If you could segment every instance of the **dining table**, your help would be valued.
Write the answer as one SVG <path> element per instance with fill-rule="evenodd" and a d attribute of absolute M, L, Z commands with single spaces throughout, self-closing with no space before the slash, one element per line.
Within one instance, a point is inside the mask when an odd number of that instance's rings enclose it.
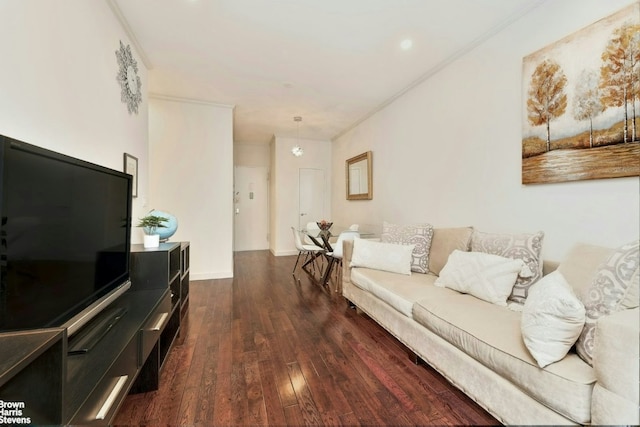
<path fill-rule="evenodd" d="M 336 258 L 330 255 L 334 250 L 332 246 L 336 241 L 341 232 L 352 230 L 359 232 L 359 238 L 375 238 L 378 234 L 373 230 L 368 228 L 355 230 L 350 226 L 343 226 L 334 224 L 328 229 L 324 229 L 314 228 L 310 229 L 306 228 L 301 229 L 301 232 L 311 240 L 315 245 L 325 249 L 323 254 L 327 260 L 327 266 L 321 274 L 321 282 L 322 286 L 327 286 L 329 278 L 335 263 L 336 263 Z"/>

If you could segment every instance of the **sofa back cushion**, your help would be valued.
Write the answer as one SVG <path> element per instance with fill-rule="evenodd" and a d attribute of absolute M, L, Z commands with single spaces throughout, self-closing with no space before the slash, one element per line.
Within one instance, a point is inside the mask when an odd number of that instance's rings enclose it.
<path fill-rule="evenodd" d="M 455 250 L 465 251 L 469 251 L 470 242 L 473 229 L 472 227 L 456 227 L 454 228 L 434 228 L 429 259 L 429 271 L 435 275 L 439 275 L 442 269 L 446 264 L 450 254 Z"/>
<path fill-rule="evenodd" d="M 605 247 L 581 243 L 578 243 L 571 248 L 565 258 L 558 267 L 558 270 L 563 276 L 572 288 L 576 296 L 581 298 L 591 285 L 593 279 L 599 266 L 614 252 L 614 249 Z"/>
<path fill-rule="evenodd" d="M 547 275 L 557 270 L 559 266 L 560 263 L 558 261 L 550 260 L 543 260 L 543 276 Z"/>

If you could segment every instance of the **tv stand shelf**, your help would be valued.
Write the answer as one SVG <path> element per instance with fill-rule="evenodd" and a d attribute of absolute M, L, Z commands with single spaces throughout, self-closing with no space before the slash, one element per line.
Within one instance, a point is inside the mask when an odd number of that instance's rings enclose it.
<path fill-rule="evenodd" d="M 64 363 L 64 355 L 66 351 L 66 333 L 64 329 L 44 329 L 36 331 L 16 332 L 0 334 L 0 400 L 15 407 L 17 411 L 10 413 L 4 413 L 0 408 L 0 415 L 9 418 L 27 419 L 26 423 L 56 425 L 62 423 Z M 26 422 L 15 421 L 0 424 L 25 424 Z"/>
<path fill-rule="evenodd" d="M 131 288 L 68 340 L 66 329 L 59 328 L 0 333 L 0 400 L 15 406 L 15 414 L 21 414 L 28 424 L 55 425 L 110 425 L 127 393 L 145 392 L 158 389 L 161 370 L 180 329 L 181 312 L 187 307 L 181 296 L 188 297 L 188 243 L 163 244 L 159 249 L 140 253 L 133 244 L 131 252 Z M 82 341 L 85 336 L 90 344 L 86 352 L 79 351 L 69 354 L 78 340 Z"/>
<path fill-rule="evenodd" d="M 74 354 L 67 357 L 67 387 L 65 395 L 65 406 L 68 411 L 68 416 L 72 424 L 88 424 L 101 421 L 96 419 L 96 415 L 115 386 L 115 381 L 124 376 L 128 376 L 117 396 L 121 397 L 102 420 L 107 420 L 114 416 L 119 404 L 133 384 L 139 370 L 142 366 L 138 352 L 139 335 L 145 330 L 145 324 L 153 321 L 169 308 L 169 293 L 165 290 L 156 290 L 134 291 L 129 290 L 111 305 L 126 309 L 126 313 L 96 345 L 87 354 Z M 105 313 L 106 317 L 111 313 Z M 96 319 L 99 323 L 101 319 Z"/>
<path fill-rule="evenodd" d="M 110 320 L 114 310 L 123 309 L 126 313 L 103 335 L 88 352 L 79 354 L 68 354 L 68 342 L 65 329 L 48 329 L 0 334 L 0 400 L 17 405 L 23 418 L 30 418 L 28 423 L 57 425 L 68 424 L 86 425 L 95 424 L 109 424 L 132 386 L 140 371 L 152 369 L 147 366 L 151 351 L 145 351 L 139 344 L 152 337 L 155 346 L 164 339 L 163 334 L 168 325 L 166 313 L 170 311 L 170 295 L 167 289 L 128 291 L 112 303 L 110 307 L 85 326 L 78 334 L 83 334 L 85 328 L 100 327 L 104 320 Z M 141 388 L 137 391 L 149 391 L 155 388 Z M 110 405 L 105 404 L 110 396 Z"/>

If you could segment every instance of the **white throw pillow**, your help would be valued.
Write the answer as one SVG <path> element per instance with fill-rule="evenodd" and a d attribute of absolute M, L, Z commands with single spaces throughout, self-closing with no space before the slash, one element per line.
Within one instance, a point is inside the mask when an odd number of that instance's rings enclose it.
<path fill-rule="evenodd" d="M 411 269 L 412 254 L 415 245 L 403 245 L 378 242 L 365 239 L 354 239 L 352 258 L 350 265 L 352 267 L 363 267 L 410 275 Z"/>
<path fill-rule="evenodd" d="M 412 255 L 411 270 L 414 272 L 425 273 L 429 273 L 429 256 L 432 240 L 434 230 L 432 224 L 399 225 L 386 222 L 383 222 L 383 229 L 380 242 L 407 245 L 414 245 L 414 249 Z"/>
<path fill-rule="evenodd" d="M 517 279 L 519 274 L 531 274 L 525 263 L 519 259 L 512 259 L 481 252 L 470 252 L 454 250 L 449 257 L 447 263 L 441 271 L 439 277 L 435 282 L 436 286 L 451 288 L 459 292 L 467 293 L 491 303 L 502 306 L 507 306 L 507 300 Z"/>
<path fill-rule="evenodd" d="M 562 274 L 558 271 L 554 271 L 541 279 L 529 289 L 529 294 L 525 302 L 521 322 L 521 330 L 524 342 L 529 351 L 541 368 L 564 358 L 579 337 L 585 322 L 585 307 L 576 296 Z"/>
<path fill-rule="evenodd" d="M 542 277 L 542 269 L 543 263 L 541 257 L 541 253 L 544 234 L 542 231 L 530 234 L 526 233 L 513 234 L 505 233 L 486 233 L 474 230 L 471 239 L 471 251 L 488 253 L 514 259 L 522 259 L 529 268 L 532 274 L 529 276 L 520 276 L 517 280 L 512 290 L 509 300 L 515 302 L 524 303 L 528 293 L 528 289 L 534 283 Z"/>

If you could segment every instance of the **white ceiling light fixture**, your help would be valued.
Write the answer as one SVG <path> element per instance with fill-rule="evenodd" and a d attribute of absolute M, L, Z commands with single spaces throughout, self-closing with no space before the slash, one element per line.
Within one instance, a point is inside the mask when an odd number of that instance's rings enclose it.
<path fill-rule="evenodd" d="M 296 122 L 297 126 L 297 135 L 296 144 L 291 150 L 292 154 L 296 157 L 300 157 L 304 154 L 304 150 L 303 149 L 299 144 L 299 125 L 302 120 L 302 116 L 296 116 L 292 119 Z"/>
<path fill-rule="evenodd" d="M 400 44 L 401 49 L 406 51 L 407 50 L 411 49 L 413 43 L 412 39 L 404 39 Z"/>

